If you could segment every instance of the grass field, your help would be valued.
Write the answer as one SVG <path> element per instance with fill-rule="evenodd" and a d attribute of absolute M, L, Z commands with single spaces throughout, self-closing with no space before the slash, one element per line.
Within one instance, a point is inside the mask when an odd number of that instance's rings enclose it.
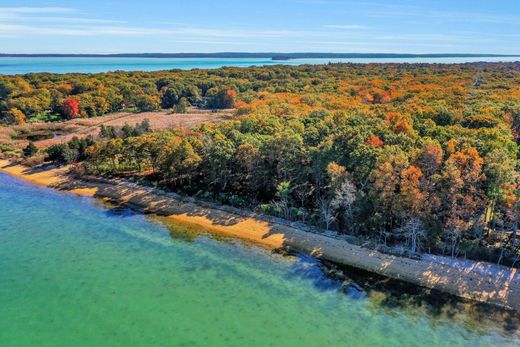
<path fill-rule="evenodd" d="M 0 144 L 9 144 L 14 147 L 20 148 L 26 146 L 29 141 L 33 141 L 37 147 L 42 148 L 59 143 L 65 143 L 69 141 L 74 137 L 82 138 L 89 135 L 98 136 L 101 125 L 120 127 L 126 124 L 134 126 L 148 118 L 152 130 L 159 130 L 173 128 L 190 128 L 199 124 L 206 123 L 217 122 L 229 118 L 231 114 L 229 110 L 224 110 L 216 112 L 194 109 L 187 113 L 179 114 L 164 112 L 150 112 L 134 113 L 124 112 L 108 114 L 102 117 L 90 118 L 80 118 L 62 122 L 52 123 L 36 123 L 24 125 L 8 127 L 0 127 Z"/>

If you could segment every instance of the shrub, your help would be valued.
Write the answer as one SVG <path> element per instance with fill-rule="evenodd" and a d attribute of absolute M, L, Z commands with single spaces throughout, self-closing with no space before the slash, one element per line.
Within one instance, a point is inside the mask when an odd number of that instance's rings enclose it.
<path fill-rule="evenodd" d="M 76 161 L 78 157 L 78 151 L 73 149 L 69 148 L 69 146 L 65 144 L 56 144 L 52 145 L 46 149 L 47 156 L 45 158 L 46 161 L 51 161 L 55 164 L 68 164 L 72 163 Z"/>
<path fill-rule="evenodd" d="M 31 157 L 35 155 L 38 151 L 38 149 L 34 144 L 33 142 L 29 142 L 29 143 L 23 150 L 23 156 L 26 157 Z"/>

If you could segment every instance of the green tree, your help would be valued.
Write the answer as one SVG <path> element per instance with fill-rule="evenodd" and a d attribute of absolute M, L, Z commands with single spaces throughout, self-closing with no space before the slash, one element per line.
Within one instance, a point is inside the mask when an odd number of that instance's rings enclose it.
<path fill-rule="evenodd" d="M 29 142 L 29 144 L 23 149 L 23 153 L 24 157 L 31 157 L 35 155 L 38 151 L 38 149 L 33 142 Z"/>

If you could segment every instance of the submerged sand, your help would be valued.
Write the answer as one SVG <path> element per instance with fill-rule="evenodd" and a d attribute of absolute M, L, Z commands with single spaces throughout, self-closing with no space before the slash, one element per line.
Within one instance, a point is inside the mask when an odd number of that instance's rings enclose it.
<path fill-rule="evenodd" d="M 520 275 L 517 270 L 484 262 L 465 261 L 436 256 L 427 256 L 420 260 L 394 256 L 352 244 L 345 240 L 314 232 L 312 228 L 306 228 L 301 225 L 232 208 L 198 201 L 156 189 L 142 186 L 123 180 L 110 180 L 91 177 L 85 177 L 80 180 L 69 176 L 66 168 L 55 168 L 44 170 L 29 169 L 20 165 L 14 165 L 5 160 L 0 160 L 0 171 L 7 173 L 33 183 L 69 191 L 79 194 L 108 199 L 140 209 L 147 213 L 159 214 L 173 221 L 201 226 L 206 230 L 249 241 L 272 249 L 285 248 L 303 252 L 322 259 L 354 267 L 429 288 L 449 293 L 459 297 L 488 303 L 520 311 Z"/>

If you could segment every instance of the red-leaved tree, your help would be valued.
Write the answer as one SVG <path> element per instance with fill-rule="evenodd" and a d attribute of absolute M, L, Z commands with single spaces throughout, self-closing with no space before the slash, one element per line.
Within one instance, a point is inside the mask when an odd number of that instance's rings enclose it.
<path fill-rule="evenodd" d="M 64 114 L 68 119 L 72 119 L 77 117 L 79 114 L 79 105 L 78 101 L 72 98 L 68 98 L 63 101 L 63 110 Z"/>

